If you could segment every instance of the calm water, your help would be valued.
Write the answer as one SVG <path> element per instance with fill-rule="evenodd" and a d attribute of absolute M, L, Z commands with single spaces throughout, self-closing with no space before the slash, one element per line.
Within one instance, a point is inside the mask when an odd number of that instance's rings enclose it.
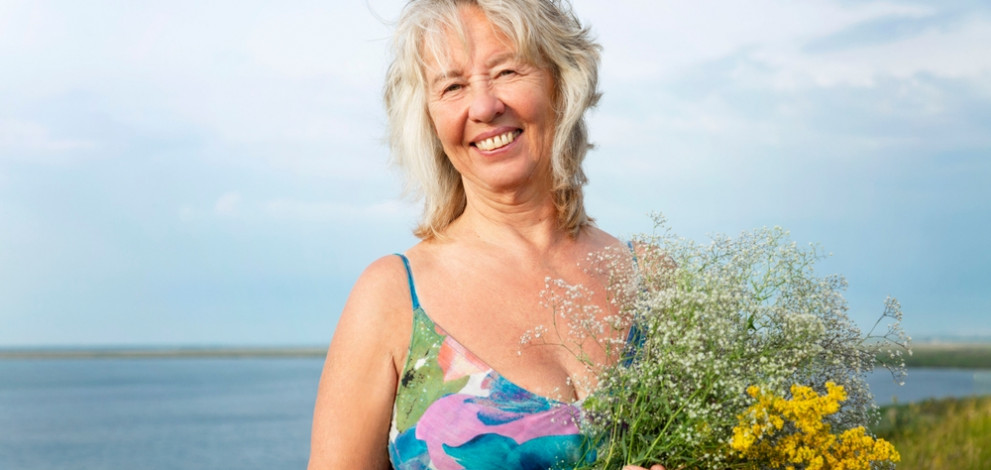
<path fill-rule="evenodd" d="M 904 386 L 899 386 L 893 381 L 890 373 L 886 371 L 876 371 L 868 377 L 869 385 L 877 403 L 881 405 L 896 403 L 906 403 L 924 400 L 929 398 L 962 397 L 977 395 L 991 395 L 991 370 L 944 369 L 922 368 L 913 368 L 908 371 Z"/>
<path fill-rule="evenodd" d="M 322 359 L 85 359 L 77 360 L 0 360 L 0 470 L 112 469 L 303 469 L 306 465 L 312 407 Z M 885 372 L 871 375 L 872 390 L 880 403 L 914 401 L 932 397 L 991 394 L 991 371 L 911 369 L 905 387 L 897 387 Z"/>
<path fill-rule="evenodd" d="M 280 469 L 305 468 L 308 453 L 310 420 L 322 359 L 86 359 L 77 360 L 0 360 L 0 469 L 23 470 L 92 469 Z"/>

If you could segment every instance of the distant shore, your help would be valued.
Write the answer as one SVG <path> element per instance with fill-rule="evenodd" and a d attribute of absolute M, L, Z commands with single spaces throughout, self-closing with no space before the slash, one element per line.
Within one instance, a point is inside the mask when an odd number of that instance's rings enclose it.
<path fill-rule="evenodd" d="M 956 343 L 948 342 L 942 343 L 932 342 L 911 345 L 912 355 L 904 357 L 907 367 L 961 368 L 991 369 L 991 343 Z"/>
<path fill-rule="evenodd" d="M 93 347 L 89 348 L 32 348 L 0 349 L 0 360 L 9 359 L 91 359 L 114 358 L 323 358 L 326 353 L 326 347 L 116 347 L 108 348 Z"/>
<path fill-rule="evenodd" d="M 16 348 L 0 349 L 0 360 L 9 359 L 89 359 L 112 358 L 321 358 L 326 356 L 326 346 L 270 347 L 189 346 L 185 347 L 122 347 L 96 347 Z M 991 369 L 991 343 L 933 343 L 912 344 L 913 355 L 904 357 L 907 367 L 956 368 Z"/>

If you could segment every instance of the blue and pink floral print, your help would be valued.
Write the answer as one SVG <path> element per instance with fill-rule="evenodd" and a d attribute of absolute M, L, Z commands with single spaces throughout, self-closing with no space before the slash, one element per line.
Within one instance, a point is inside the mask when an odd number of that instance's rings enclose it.
<path fill-rule="evenodd" d="M 576 421 L 580 413 L 580 405 L 561 402 L 534 394 L 508 381 L 436 325 L 426 314 L 418 302 L 408 260 L 400 254 L 406 266 L 413 303 L 413 328 L 408 358 L 400 376 L 389 441 L 390 457 L 394 468 L 404 470 L 462 470 L 512 469 L 541 470 L 568 468 L 591 456 Z"/>

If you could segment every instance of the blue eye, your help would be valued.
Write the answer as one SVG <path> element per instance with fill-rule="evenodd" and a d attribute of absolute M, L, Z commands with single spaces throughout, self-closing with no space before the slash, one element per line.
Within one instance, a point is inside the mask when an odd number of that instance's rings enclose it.
<path fill-rule="evenodd" d="M 458 91 L 462 88 L 462 85 L 457 83 L 453 83 L 455 84 L 451 84 L 444 88 L 443 93 Z"/>
<path fill-rule="evenodd" d="M 516 74 L 516 71 L 511 69 L 505 69 L 507 70 L 503 70 L 498 73 L 498 76 L 504 76 Z"/>

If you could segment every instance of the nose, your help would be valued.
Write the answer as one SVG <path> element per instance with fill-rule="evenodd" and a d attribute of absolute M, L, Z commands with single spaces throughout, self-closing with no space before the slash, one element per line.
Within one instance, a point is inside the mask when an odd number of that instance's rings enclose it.
<path fill-rule="evenodd" d="M 505 112 L 505 104 L 496 94 L 490 85 L 473 87 L 473 93 L 469 109 L 469 119 L 478 122 L 490 122 Z"/>

